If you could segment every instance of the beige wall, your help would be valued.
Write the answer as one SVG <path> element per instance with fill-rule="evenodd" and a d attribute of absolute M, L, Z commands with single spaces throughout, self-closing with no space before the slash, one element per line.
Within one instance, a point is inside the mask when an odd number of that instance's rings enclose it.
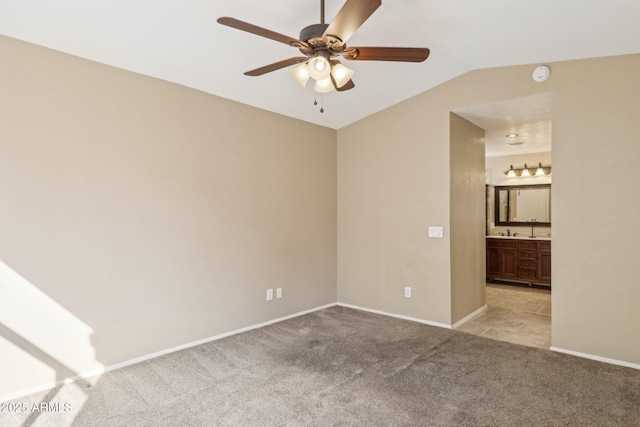
<path fill-rule="evenodd" d="M 553 98 L 553 252 L 553 345 L 560 348 L 640 364 L 640 264 L 638 260 L 638 237 L 640 233 L 640 223 L 637 219 L 640 208 L 640 169 L 637 164 L 640 157 L 640 79 L 640 54 L 600 60 L 567 62 L 555 72 L 555 84 L 560 88 Z"/>
<path fill-rule="evenodd" d="M 640 200 L 621 197 L 625 188 L 636 188 L 640 182 L 639 158 L 640 110 L 640 54 L 609 58 L 553 63 L 551 78 L 543 83 L 535 83 L 530 77 L 535 65 L 530 65 L 473 71 L 338 131 L 338 296 L 340 301 L 431 321 L 448 323 L 451 318 L 450 242 L 448 238 L 449 184 L 443 177 L 449 176 L 449 113 L 462 108 L 549 92 L 553 95 L 553 209 L 554 227 L 553 250 L 553 347 L 636 364 L 640 364 L 640 342 L 637 338 L 640 314 L 639 264 L 634 260 L 640 223 L 632 221 L 640 207 Z M 425 238 L 428 225 L 445 225 L 445 239 Z M 400 286 L 411 282 L 418 290 L 412 300 L 402 299 Z"/>
<path fill-rule="evenodd" d="M 484 183 L 485 159 L 484 130 L 452 112 L 450 118 L 450 188 L 451 276 L 451 324 L 454 324 L 485 305 L 485 246 L 483 238 L 485 234 L 485 210 Z"/>
<path fill-rule="evenodd" d="M 0 37 L 3 66 L 0 71 L 0 352 L 0 396 L 102 366 L 109 365 L 336 301 L 336 132 L 178 86 L 9 39 Z M 283 299 L 266 302 L 266 289 L 278 287 L 284 289 Z"/>
<path fill-rule="evenodd" d="M 416 97 L 338 131 L 338 298 L 340 302 L 445 324 L 450 324 L 450 288 L 449 165 L 449 111 L 435 114 L 428 101 L 421 97 Z M 428 225 L 444 227 L 444 239 L 427 238 Z M 410 300 L 404 297 L 404 286 L 412 286 L 413 296 Z"/>

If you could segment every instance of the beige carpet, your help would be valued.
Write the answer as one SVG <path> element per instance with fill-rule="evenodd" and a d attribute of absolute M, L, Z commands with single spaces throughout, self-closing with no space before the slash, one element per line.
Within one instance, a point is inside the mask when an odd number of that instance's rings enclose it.
<path fill-rule="evenodd" d="M 0 413 L 0 425 L 81 426 L 545 426 L 638 426 L 640 422 L 640 371 L 508 343 L 340 307 L 334 307 L 113 371 L 93 380 L 80 382 L 18 400 L 29 404 L 46 400 L 71 404 L 70 412 L 18 413 Z"/>

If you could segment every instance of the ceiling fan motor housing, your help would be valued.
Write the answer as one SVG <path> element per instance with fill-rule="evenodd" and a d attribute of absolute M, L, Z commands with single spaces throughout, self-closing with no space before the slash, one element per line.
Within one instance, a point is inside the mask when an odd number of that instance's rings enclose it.
<path fill-rule="evenodd" d="M 313 46 L 321 44 L 324 44 L 322 37 L 329 24 L 315 24 L 306 27 L 301 30 L 299 39 Z"/>

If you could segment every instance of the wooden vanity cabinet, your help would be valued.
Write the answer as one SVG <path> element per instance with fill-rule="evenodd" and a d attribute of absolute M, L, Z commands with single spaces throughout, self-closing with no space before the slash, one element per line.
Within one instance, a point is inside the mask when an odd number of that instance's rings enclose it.
<path fill-rule="evenodd" d="M 498 239 L 486 238 L 486 275 L 488 280 L 496 279 L 539 284 L 551 284 L 551 242 L 519 239 Z"/>

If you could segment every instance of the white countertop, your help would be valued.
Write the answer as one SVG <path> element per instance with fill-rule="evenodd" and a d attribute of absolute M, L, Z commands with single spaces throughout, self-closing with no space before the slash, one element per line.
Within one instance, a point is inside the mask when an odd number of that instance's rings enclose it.
<path fill-rule="evenodd" d="M 536 240 L 547 241 L 551 241 L 551 237 L 537 237 L 531 238 L 527 236 L 522 235 L 516 236 L 506 236 L 494 235 L 486 236 L 486 238 L 505 239 L 526 240 Z"/>

